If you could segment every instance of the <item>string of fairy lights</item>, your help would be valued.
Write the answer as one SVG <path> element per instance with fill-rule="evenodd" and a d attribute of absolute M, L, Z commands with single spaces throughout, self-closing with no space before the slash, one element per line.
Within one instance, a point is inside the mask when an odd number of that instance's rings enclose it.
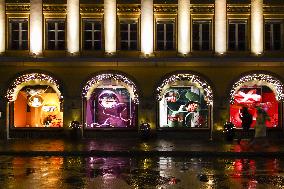
<path fill-rule="evenodd" d="M 212 89 L 208 83 L 204 80 L 199 77 L 199 76 L 187 73 L 183 73 L 185 74 L 175 74 L 164 80 L 160 86 L 156 89 L 157 93 L 157 99 L 160 101 L 163 97 L 165 89 L 169 87 L 173 84 L 178 81 L 188 81 L 193 84 L 198 85 L 196 86 L 204 91 L 204 97 L 208 105 L 213 105 L 213 93 Z"/>
<path fill-rule="evenodd" d="M 37 83 L 41 83 L 43 82 L 56 86 L 58 90 L 60 85 L 57 80 L 50 76 L 45 74 L 39 73 L 28 73 L 30 74 L 25 74 L 16 78 L 10 86 L 7 92 L 6 97 L 10 102 L 15 101 L 17 97 L 17 91 L 21 90 L 21 88 L 25 86 L 26 83 L 33 81 L 37 81 Z M 62 99 L 62 96 L 61 97 Z"/>
<path fill-rule="evenodd" d="M 82 96 L 86 98 L 87 96 L 88 91 L 95 85 L 100 83 L 101 81 L 108 80 L 112 80 L 124 83 L 126 85 L 132 90 L 134 96 L 133 97 L 133 103 L 138 104 L 139 104 L 139 97 L 137 88 L 135 84 L 130 80 L 126 77 L 122 75 L 118 74 L 107 73 L 105 74 L 101 74 L 96 76 L 89 80 L 83 89 L 82 94 Z"/>
<path fill-rule="evenodd" d="M 276 94 L 276 100 L 279 101 L 283 101 L 284 97 L 283 84 L 277 79 L 272 76 L 265 74 L 250 74 L 252 75 L 247 75 L 238 80 L 239 81 L 234 84 L 230 92 L 230 103 L 233 104 L 234 102 L 234 97 L 238 91 L 241 87 L 247 84 L 252 84 L 259 85 L 259 83 L 260 81 L 262 85 L 265 85 L 272 89 Z"/>

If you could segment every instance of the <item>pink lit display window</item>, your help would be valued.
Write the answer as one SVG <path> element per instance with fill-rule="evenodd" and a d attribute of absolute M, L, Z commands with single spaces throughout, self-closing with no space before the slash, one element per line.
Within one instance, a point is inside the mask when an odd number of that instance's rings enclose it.
<path fill-rule="evenodd" d="M 257 110 L 257 108 L 261 108 L 265 110 L 270 118 L 270 121 L 266 121 L 266 126 L 270 128 L 274 127 L 278 127 L 278 102 L 275 97 L 275 95 L 271 89 L 269 87 L 265 86 L 258 86 L 248 87 L 244 86 L 235 94 L 234 99 L 234 104 L 230 104 L 230 120 L 236 127 L 237 128 L 241 128 L 240 110 L 243 106 L 248 107 L 249 112 L 253 117 L 253 121 L 251 125 L 251 128 L 253 128 L 256 122 Z"/>

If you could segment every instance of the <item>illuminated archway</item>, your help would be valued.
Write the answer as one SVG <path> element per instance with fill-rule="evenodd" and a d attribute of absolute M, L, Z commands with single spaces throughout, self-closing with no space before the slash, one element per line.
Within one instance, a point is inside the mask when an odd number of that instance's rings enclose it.
<path fill-rule="evenodd" d="M 230 120 L 237 128 L 241 128 L 241 121 L 240 112 L 243 107 L 247 107 L 249 109 L 249 113 L 253 116 L 253 122 L 251 125 L 252 129 L 256 123 L 257 111 L 258 109 L 262 109 L 266 111 L 271 120 L 266 122 L 266 126 L 271 128 L 279 126 L 279 102 L 283 101 L 284 97 L 284 90 L 282 82 L 278 79 L 268 74 L 264 73 L 254 73 L 241 77 L 233 86 L 230 92 Z"/>
<path fill-rule="evenodd" d="M 84 109 L 85 115 L 84 114 L 85 124 L 85 128 L 133 128 L 136 126 L 137 118 L 137 105 L 139 101 L 138 89 L 134 82 L 127 77 L 121 74 L 115 73 L 102 73 L 95 76 L 89 80 L 83 88 L 82 95 L 85 101 L 85 105 Z"/>
<path fill-rule="evenodd" d="M 51 76 L 41 73 L 28 73 L 20 76 L 15 79 L 11 84 L 7 91 L 6 98 L 8 99 L 9 103 L 10 112 L 14 112 L 10 117 L 10 125 L 16 128 L 21 127 L 63 127 L 63 114 L 62 105 L 63 97 L 61 93 L 60 86 L 59 82 Z"/>
<path fill-rule="evenodd" d="M 212 88 L 205 79 L 195 74 L 191 73 L 176 73 L 178 74 L 173 74 L 163 80 L 159 87 L 157 89 L 157 96 L 159 107 L 159 126 L 162 128 L 167 128 L 171 127 L 176 128 L 208 128 L 212 125 L 211 121 L 211 109 L 213 105 L 213 93 Z"/>

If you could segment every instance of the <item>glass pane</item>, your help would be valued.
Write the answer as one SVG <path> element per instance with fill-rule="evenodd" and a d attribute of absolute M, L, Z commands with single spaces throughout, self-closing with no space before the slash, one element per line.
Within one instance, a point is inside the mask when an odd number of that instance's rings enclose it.
<path fill-rule="evenodd" d="M 97 21 L 97 22 L 94 23 L 94 29 L 96 30 L 100 30 L 101 32 L 101 23 Z"/>
<path fill-rule="evenodd" d="M 58 50 L 65 50 L 65 41 L 59 41 L 58 44 Z"/>
<path fill-rule="evenodd" d="M 128 24 L 122 23 L 120 25 L 120 30 L 123 31 L 128 31 Z"/>
<path fill-rule="evenodd" d="M 55 32 L 48 32 L 48 40 L 55 40 Z"/>
<path fill-rule="evenodd" d="M 203 24 L 202 25 L 202 39 L 206 41 L 209 41 L 209 35 L 210 33 L 209 28 L 209 24 L 207 23 Z"/>
<path fill-rule="evenodd" d="M 173 33 L 172 32 L 168 32 L 168 30 L 166 35 L 167 41 L 173 41 Z"/>
<path fill-rule="evenodd" d="M 193 47 L 192 45 L 193 50 L 199 50 L 199 42 L 197 41 L 193 41 Z"/>
<path fill-rule="evenodd" d="M 128 32 L 121 32 L 121 40 L 128 40 Z"/>
<path fill-rule="evenodd" d="M 12 28 L 12 30 L 19 30 L 19 23 L 15 22 L 12 22 L 11 26 Z"/>
<path fill-rule="evenodd" d="M 96 42 L 94 45 L 94 49 L 97 50 L 102 50 L 101 42 Z"/>
<path fill-rule="evenodd" d="M 87 40 L 92 40 L 92 32 L 86 32 L 85 30 L 84 35 L 84 39 Z"/>
<path fill-rule="evenodd" d="M 126 42 L 121 42 L 121 50 L 128 50 L 128 43 Z"/>
<path fill-rule="evenodd" d="M 229 42 L 228 46 L 229 50 L 237 50 L 235 48 L 236 46 L 235 41 L 229 41 Z"/>
<path fill-rule="evenodd" d="M 90 22 L 85 22 L 84 29 L 85 30 L 92 30 L 92 23 Z"/>
<path fill-rule="evenodd" d="M 12 41 L 11 48 L 11 49 L 16 50 L 20 49 L 19 48 L 19 44 L 18 41 Z"/>
<path fill-rule="evenodd" d="M 246 50 L 245 45 L 245 41 L 239 41 L 238 48 L 238 50 Z"/>
<path fill-rule="evenodd" d="M 193 25 L 192 31 L 192 35 L 193 41 L 198 41 L 199 39 L 199 24 L 195 23 Z"/>
<path fill-rule="evenodd" d="M 101 41 L 101 32 L 95 32 L 94 35 L 94 40 L 98 40 Z"/>
<path fill-rule="evenodd" d="M 58 40 L 65 40 L 65 32 L 58 32 Z"/>
<path fill-rule="evenodd" d="M 58 22 L 58 30 L 65 30 L 65 23 L 63 22 Z"/>
<path fill-rule="evenodd" d="M 273 24 L 273 33 L 274 37 L 273 35 L 275 41 L 280 41 L 281 39 L 281 29 L 280 24 Z"/>
<path fill-rule="evenodd" d="M 236 27 L 235 24 L 229 24 L 229 42 L 235 42 L 235 31 Z"/>
<path fill-rule="evenodd" d="M 26 21 L 22 23 L 22 30 L 26 30 L 27 32 L 28 28 L 28 22 Z"/>
<path fill-rule="evenodd" d="M 85 41 L 84 44 L 84 49 L 87 50 L 91 50 L 92 49 L 92 45 L 91 41 Z"/>
<path fill-rule="evenodd" d="M 210 48 L 209 41 L 203 41 L 202 46 L 202 50 L 209 50 Z"/>
<path fill-rule="evenodd" d="M 162 42 L 158 42 L 157 45 L 157 50 L 164 50 L 164 43 Z"/>
<path fill-rule="evenodd" d="M 175 28 L 173 26 L 175 25 L 173 24 L 167 24 L 166 27 L 167 32 L 173 32 L 173 28 Z"/>
<path fill-rule="evenodd" d="M 55 45 L 54 41 L 48 41 L 48 49 L 50 50 L 54 50 L 55 49 Z"/>
<path fill-rule="evenodd" d="M 22 34 L 22 40 L 28 40 L 28 31 L 23 31 Z"/>
<path fill-rule="evenodd" d="M 163 31 L 161 32 L 157 32 L 157 40 L 159 41 L 163 41 L 164 39 L 164 32 Z"/>
<path fill-rule="evenodd" d="M 13 31 L 12 34 L 11 38 L 12 36 L 12 40 L 19 40 L 19 32 L 17 31 Z"/>
<path fill-rule="evenodd" d="M 130 39 L 133 40 L 137 40 L 137 33 L 135 32 L 131 32 L 130 35 Z"/>
<path fill-rule="evenodd" d="M 173 50 L 174 49 L 173 42 L 167 42 L 166 45 L 166 49 L 169 50 Z"/>
<path fill-rule="evenodd" d="M 49 22 L 48 25 L 48 30 L 54 30 L 55 28 L 55 23 L 51 22 Z"/>
<path fill-rule="evenodd" d="M 130 45 L 130 49 L 133 50 L 137 50 L 137 42 L 131 42 Z"/>
<path fill-rule="evenodd" d="M 157 24 L 157 31 L 159 32 L 160 31 L 164 31 L 164 24 Z"/>
<path fill-rule="evenodd" d="M 246 37 L 245 29 L 245 27 L 246 29 L 245 24 L 238 24 L 238 37 L 239 41 L 245 41 L 245 35 Z"/>
<path fill-rule="evenodd" d="M 137 23 L 132 23 L 130 26 L 130 30 L 133 31 L 137 31 Z"/>
<path fill-rule="evenodd" d="M 24 50 L 28 50 L 28 42 L 27 41 L 23 41 L 22 44 L 22 49 Z"/>

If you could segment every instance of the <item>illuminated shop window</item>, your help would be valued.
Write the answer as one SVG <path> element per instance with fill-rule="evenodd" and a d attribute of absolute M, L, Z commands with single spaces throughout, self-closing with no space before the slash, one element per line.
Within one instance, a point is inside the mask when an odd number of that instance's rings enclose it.
<path fill-rule="evenodd" d="M 160 112 L 160 127 L 170 127 L 191 128 L 201 128 L 208 127 L 208 107 L 204 99 L 204 96 L 199 89 L 193 86 L 174 86 L 176 87 L 171 87 L 165 91 L 162 99 L 159 104 Z"/>
<path fill-rule="evenodd" d="M 250 86 L 244 85 L 235 93 L 234 98 L 234 103 L 230 105 L 230 121 L 238 128 L 242 128 L 241 124 L 242 122 L 240 118 L 241 109 L 244 107 L 247 107 L 249 112 L 252 116 L 253 118 L 253 123 L 251 124 L 251 128 L 255 127 L 256 122 L 257 112 L 258 109 L 262 109 L 266 112 L 270 119 L 269 121 L 266 121 L 266 126 L 271 128 L 273 127 L 277 127 L 279 126 L 278 119 L 279 116 L 278 111 L 278 101 L 276 100 L 276 96 L 274 92 L 268 86 L 262 85 L 256 85 Z"/>
<path fill-rule="evenodd" d="M 98 75 L 89 80 L 83 90 L 83 96 L 86 100 L 85 108 L 85 124 L 86 128 L 134 128 L 137 124 L 137 116 L 136 114 L 137 110 L 138 98 L 137 89 L 134 83 L 126 77 L 122 75 L 118 74 L 113 74 L 104 74 Z"/>
<path fill-rule="evenodd" d="M 14 122 L 14 127 L 18 128 L 19 127 L 63 127 L 63 116 L 62 103 L 57 94 L 55 90 L 51 87 L 47 85 L 34 85 L 32 86 L 26 86 L 21 89 L 18 93 L 16 99 L 13 104 L 14 104 L 14 118 L 13 116 Z"/>
<path fill-rule="evenodd" d="M 193 21 L 192 26 L 192 50 L 200 51 L 204 51 L 212 49 L 211 48 L 211 21 Z"/>
<path fill-rule="evenodd" d="M 246 50 L 246 41 L 247 25 L 246 21 L 235 21 L 231 20 L 230 22 L 229 20 L 228 38 L 228 49 L 231 51 L 235 51 Z"/>
<path fill-rule="evenodd" d="M 46 48 L 49 50 L 65 50 L 65 21 L 61 19 L 48 19 L 46 22 L 46 30 L 47 28 L 46 34 L 47 32 Z"/>
<path fill-rule="evenodd" d="M 88 19 L 84 19 L 83 22 L 84 31 L 83 32 L 83 46 L 84 50 L 102 50 L 102 22 L 98 20 Z"/>
<path fill-rule="evenodd" d="M 174 38 L 175 32 L 174 34 L 175 25 L 173 21 L 158 21 L 156 24 L 156 41 L 157 39 L 156 45 L 157 45 L 156 49 L 159 50 L 171 50 L 175 49 L 175 43 Z"/>
<path fill-rule="evenodd" d="M 120 49 L 123 50 L 137 50 L 138 44 L 138 25 L 137 21 L 120 21 Z"/>
<path fill-rule="evenodd" d="M 26 19 L 9 19 L 9 48 L 13 50 L 28 50 L 28 20 Z"/>
<path fill-rule="evenodd" d="M 283 27 L 282 23 L 279 21 L 266 21 L 265 24 L 265 50 L 280 50 L 282 47 L 282 43 Z"/>

